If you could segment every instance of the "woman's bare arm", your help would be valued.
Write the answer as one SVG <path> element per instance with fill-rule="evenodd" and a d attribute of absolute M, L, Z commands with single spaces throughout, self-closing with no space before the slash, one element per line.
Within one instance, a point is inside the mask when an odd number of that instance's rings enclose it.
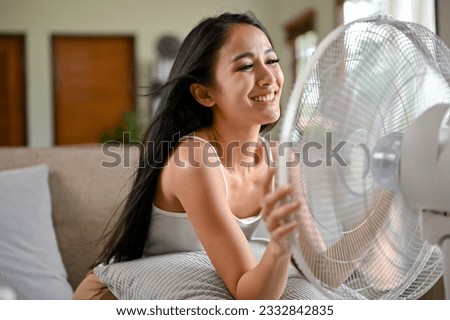
<path fill-rule="evenodd" d="M 264 254 L 259 263 L 255 261 L 250 245 L 236 222 L 226 200 L 226 192 L 220 167 L 214 166 L 206 166 L 203 157 L 202 148 L 178 148 L 176 158 L 189 165 L 183 167 L 177 166 L 170 160 L 166 170 L 167 178 L 173 181 L 173 191 L 183 208 L 187 212 L 196 232 L 216 270 L 233 296 L 238 299 L 276 299 L 280 298 L 286 284 L 291 255 L 290 248 L 287 244 L 287 235 L 296 228 L 296 222 L 285 224 L 279 223 L 298 208 L 298 204 L 287 204 L 280 206 L 276 204 L 292 190 L 288 188 L 280 189 L 269 196 L 262 205 L 262 213 L 269 226 L 271 238 Z M 244 202 L 252 199 L 243 199 Z"/>

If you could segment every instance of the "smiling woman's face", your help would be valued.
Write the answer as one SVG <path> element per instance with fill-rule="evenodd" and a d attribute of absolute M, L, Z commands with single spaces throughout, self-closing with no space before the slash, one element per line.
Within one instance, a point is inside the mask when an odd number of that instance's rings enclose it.
<path fill-rule="evenodd" d="M 262 125 L 276 122 L 280 115 L 280 99 L 284 78 L 283 73 L 278 62 L 278 58 L 269 40 L 262 30 L 254 26 L 246 24 L 236 24 L 230 28 L 227 40 L 219 52 L 214 68 L 214 83 L 210 88 L 210 93 L 215 102 L 213 109 L 215 120 L 222 118 L 232 125 Z"/>

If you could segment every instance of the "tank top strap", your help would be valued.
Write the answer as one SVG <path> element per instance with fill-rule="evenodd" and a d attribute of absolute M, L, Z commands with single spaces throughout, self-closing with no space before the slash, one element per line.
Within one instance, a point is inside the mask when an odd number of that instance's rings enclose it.
<path fill-rule="evenodd" d="M 181 138 L 180 141 L 186 141 L 186 140 L 191 138 L 195 140 L 201 141 L 209 145 L 212 149 L 220 164 L 220 168 L 222 173 L 225 189 L 226 195 L 226 199 L 228 199 L 228 195 L 229 193 L 228 189 L 228 185 L 225 173 L 225 169 L 222 163 L 215 147 L 208 141 L 200 137 L 193 135 L 188 135 Z"/>

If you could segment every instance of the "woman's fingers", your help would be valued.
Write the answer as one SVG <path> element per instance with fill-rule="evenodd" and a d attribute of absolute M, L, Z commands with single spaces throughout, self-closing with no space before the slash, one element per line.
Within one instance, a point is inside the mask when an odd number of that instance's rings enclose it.
<path fill-rule="evenodd" d="M 301 207 L 301 203 L 298 201 L 292 201 L 292 202 L 281 204 L 269 211 L 265 212 L 265 217 L 266 225 L 269 231 L 274 229 L 291 221 L 291 215 Z"/>
<path fill-rule="evenodd" d="M 298 221 L 297 220 L 293 220 L 291 221 L 286 223 L 282 225 L 275 229 L 272 233 L 272 237 L 277 239 L 281 239 L 286 237 L 296 229 L 298 225 Z"/>
<path fill-rule="evenodd" d="M 298 201 L 294 201 L 286 202 L 286 200 L 293 190 L 292 186 L 284 186 L 279 188 L 265 197 L 262 206 L 262 211 L 263 217 L 266 223 L 266 226 L 269 232 L 283 225 L 292 220 L 291 218 L 293 213 L 299 209 L 302 204 Z"/>
<path fill-rule="evenodd" d="M 277 255 L 281 255 L 290 254 L 291 250 L 291 245 L 289 239 L 289 235 L 293 233 L 297 229 L 298 225 L 298 220 L 294 220 L 281 225 L 275 229 L 271 231 L 271 240 L 276 249 Z"/>
<path fill-rule="evenodd" d="M 293 201 L 289 201 L 289 197 L 292 193 L 294 189 L 292 186 L 287 185 L 278 188 L 274 191 L 266 195 L 263 200 L 261 205 L 262 209 L 262 213 L 267 229 L 271 235 L 271 239 L 279 254 L 286 254 L 290 252 L 290 246 L 288 236 L 295 231 L 298 226 L 298 220 L 291 217 L 301 208 L 301 202 L 297 200 Z"/>
<path fill-rule="evenodd" d="M 292 193 L 293 189 L 293 187 L 289 185 L 277 188 L 274 192 L 269 193 L 264 197 L 261 205 L 263 214 L 264 214 L 268 215 L 274 208 L 278 203 L 280 201 L 287 197 L 288 195 Z"/>

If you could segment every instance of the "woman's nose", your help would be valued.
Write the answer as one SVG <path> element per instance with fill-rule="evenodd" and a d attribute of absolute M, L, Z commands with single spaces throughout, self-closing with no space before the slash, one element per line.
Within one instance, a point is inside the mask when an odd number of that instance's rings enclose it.
<path fill-rule="evenodd" d="M 268 86 L 269 86 L 275 83 L 276 79 L 274 72 L 265 65 L 264 65 L 259 68 L 260 69 L 257 75 L 257 85 L 261 87 Z"/>

